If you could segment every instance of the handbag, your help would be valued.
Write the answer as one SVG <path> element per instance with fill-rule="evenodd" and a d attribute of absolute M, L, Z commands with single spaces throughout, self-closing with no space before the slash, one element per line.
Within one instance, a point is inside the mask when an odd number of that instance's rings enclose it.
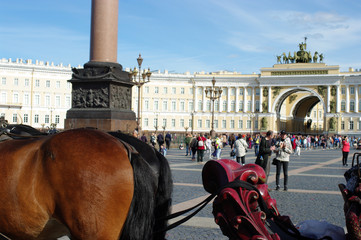
<path fill-rule="evenodd" d="M 272 160 L 272 165 L 277 165 L 277 163 L 279 160 L 275 158 Z"/>
<path fill-rule="evenodd" d="M 230 151 L 230 156 L 233 157 L 237 154 L 236 153 L 233 148 L 231 152 Z"/>

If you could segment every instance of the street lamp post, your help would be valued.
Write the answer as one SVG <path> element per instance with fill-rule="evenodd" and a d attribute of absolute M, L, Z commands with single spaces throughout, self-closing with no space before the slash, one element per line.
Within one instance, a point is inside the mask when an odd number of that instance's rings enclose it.
<path fill-rule="evenodd" d="M 252 136 L 252 132 L 254 132 L 254 121 L 255 113 L 251 112 L 246 114 L 249 116 L 249 117 L 251 121 L 250 131 L 250 135 Z"/>
<path fill-rule="evenodd" d="M 338 131 L 339 121 L 339 117 L 342 115 L 340 113 L 336 113 L 332 115 L 334 116 L 332 117 L 335 117 L 337 122 L 336 133 L 336 135 L 338 135 Z"/>
<path fill-rule="evenodd" d="M 216 81 L 214 77 L 213 76 L 212 82 L 212 86 L 210 89 L 206 89 L 205 91 L 206 97 L 210 99 L 212 102 L 212 112 L 211 125 L 211 129 L 210 134 L 212 137 L 213 138 L 215 137 L 214 122 L 214 101 L 220 98 L 222 94 L 222 89 L 216 89 L 215 85 Z"/>
<path fill-rule="evenodd" d="M 146 83 L 150 81 L 150 79 L 151 73 L 149 67 L 147 72 L 144 68 L 143 73 L 141 70 L 143 59 L 141 56 L 141 54 L 139 54 L 139 56 L 137 59 L 138 66 L 139 71 L 138 72 L 135 66 L 134 70 L 129 72 L 129 75 L 134 84 L 138 87 L 138 100 L 137 119 L 137 124 L 138 134 L 141 135 L 141 103 L 140 90 L 142 86 Z M 138 81 L 137 78 L 137 74 L 138 76 Z"/>
<path fill-rule="evenodd" d="M 187 125 L 185 128 L 184 126 L 185 132 L 186 136 L 187 135 L 187 131 L 189 127 Z"/>

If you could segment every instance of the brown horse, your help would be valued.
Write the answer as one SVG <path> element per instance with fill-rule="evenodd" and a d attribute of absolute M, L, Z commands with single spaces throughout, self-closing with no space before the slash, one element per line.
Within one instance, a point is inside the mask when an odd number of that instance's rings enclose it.
<path fill-rule="evenodd" d="M 54 135 L 36 138 L 4 141 L 0 143 L 0 232 L 13 239 L 36 239 L 40 234 L 49 220 L 54 218 L 68 228 L 72 239 L 102 239 L 106 240 L 127 239 L 164 239 L 165 233 L 152 234 L 167 225 L 165 221 L 155 219 L 168 214 L 170 204 L 171 186 L 171 179 L 169 167 L 166 160 L 136 139 L 120 134 L 115 137 L 101 131 L 86 129 L 76 129 L 67 131 Z M 139 145 L 135 148 L 149 152 L 141 154 L 132 152 L 119 140 L 120 136 Z M 146 155 L 148 159 L 141 157 Z"/>

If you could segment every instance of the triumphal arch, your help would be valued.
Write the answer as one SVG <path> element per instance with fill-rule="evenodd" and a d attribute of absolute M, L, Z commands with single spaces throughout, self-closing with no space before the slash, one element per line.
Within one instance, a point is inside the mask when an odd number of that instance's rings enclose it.
<path fill-rule="evenodd" d="M 297 52 L 277 56 L 277 64 L 270 68 L 261 68 L 261 73 L 258 79 L 260 88 L 262 91 L 262 109 L 259 117 L 269 124 L 260 127 L 273 129 L 276 131 L 283 129 L 291 133 L 318 134 L 352 134 L 353 130 L 357 130 L 361 127 L 360 104 L 359 95 L 361 83 L 360 74 L 353 71 L 341 74 L 339 66 L 330 66 L 323 63 L 323 55 L 316 52 L 312 55 L 307 49 L 306 43 L 301 43 Z"/>

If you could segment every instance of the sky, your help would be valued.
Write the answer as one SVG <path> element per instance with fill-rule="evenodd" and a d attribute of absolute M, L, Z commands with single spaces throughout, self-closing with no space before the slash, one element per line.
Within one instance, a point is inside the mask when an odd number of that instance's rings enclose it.
<path fill-rule="evenodd" d="M 117 61 L 125 68 L 132 68 L 138 65 L 136 59 L 140 52 L 144 60 L 142 67 L 162 71 L 167 70 L 171 73 L 197 72 L 236 71 L 244 74 L 259 73 L 262 67 L 271 67 L 277 63 L 277 55 L 299 50 L 299 45 L 307 36 L 307 48 L 312 54 L 316 51 L 324 54 L 324 62 L 328 65 L 339 65 L 342 71 L 348 71 L 349 67 L 361 70 L 361 1 L 353 0 L 306 0 L 300 1 L 288 0 L 129 0 L 119 0 L 118 39 Z M 68 64 L 76 67 L 89 61 L 91 6 L 91 0 L 0 0 L 0 58 L 29 59 Z"/>

